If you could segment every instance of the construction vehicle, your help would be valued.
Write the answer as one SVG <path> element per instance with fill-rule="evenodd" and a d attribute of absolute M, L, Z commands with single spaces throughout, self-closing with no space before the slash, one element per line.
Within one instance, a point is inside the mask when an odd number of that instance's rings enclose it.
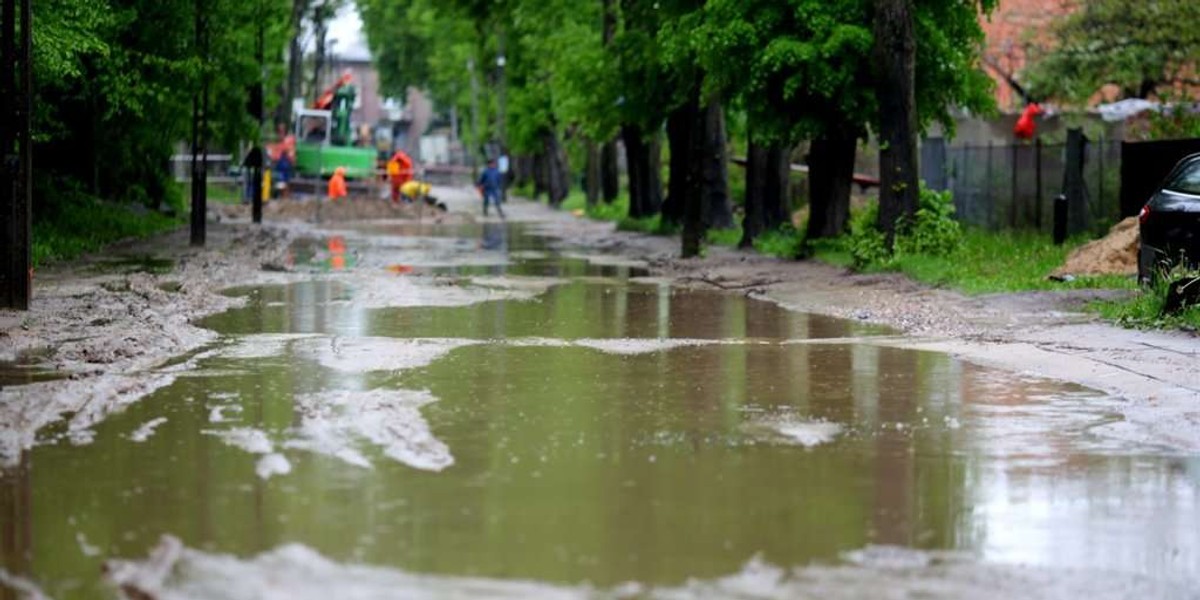
<path fill-rule="evenodd" d="M 346 178 L 367 180 L 375 177 L 377 166 L 377 150 L 372 146 L 363 147 L 355 146 L 350 118 L 356 94 L 351 75 L 347 72 L 323 93 L 310 108 L 297 111 L 294 124 L 294 132 L 296 140 L 295 167 L 297 174 L 303 177 L 330 177 L 338 166 L 346 168 Z"/>

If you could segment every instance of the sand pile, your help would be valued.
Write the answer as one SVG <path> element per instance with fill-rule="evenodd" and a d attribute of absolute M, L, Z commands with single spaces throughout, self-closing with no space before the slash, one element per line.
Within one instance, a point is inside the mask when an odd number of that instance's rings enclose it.
<path fill-rule="evenodd" d="M 1090 242 L 1075 249 L 1069 254 L 1064 264 L 1054 271 L 1050 276 L 1076 275 L 1131 274 L 1137 273 L 1137 257 L 1139 237 L 1137 217 L 1129 217 L 1115 224 L 1104 237 Z"/>

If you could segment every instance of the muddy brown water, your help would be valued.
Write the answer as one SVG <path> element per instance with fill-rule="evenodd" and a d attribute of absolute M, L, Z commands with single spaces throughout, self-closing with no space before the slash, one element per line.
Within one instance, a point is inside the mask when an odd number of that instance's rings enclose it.
<path fill-rule="evenodd" d="M 357 252 L 356 269 L 379 269 L 402 260 L 425 275 L 489 273 L 555 275 L 565 281 L 532 299 L 489 301 L 466 306 L 366 309 L 354 305 L 356 287 L 334 278 L 234 291 L 250 297 L 247 305 L 202 322 L 224 335 L 217 347 L 177 361 L 178 379 L 95 428 L 94 442 L 76 446 L 55 430 L 0 481 L 4 568 L 37 583 L 53 597 L 105 597 L 112 593 L 97 577 L 105 557 L 141 558 L 168 532 L 195 549 L 249 557 L 287 543 L 301 543 L 332 559 L 441 575 L 467 575 L 608 587 L 630 581 L 662 585 L 734 574 L 752 556 L 782 566 L 837 563 L 846 552 L 873 545 L 962 551 L 990 562 L 1135 573 L 1155 578 L 1200 577 L 1200 464 L 1196 459 L 1103 436 L 1121 401 L 1084 388 L 980 368 L 944 355 L 871 345 L 869 338 L 890 332 L 848 321 L 790 312 L 740 295 L 687 291 L 629 278 L 631 269 L 562 258 L 545 240 L 506 227 L 503 250 L 481 250 L 479 228 L 416 229 L 379 227 L 346 232 L 343 252 Z M 376 443 L 354 440 L 366 464 L 288 444 L 306 421 L 300 398 L 375 390 L 428 392 L 413 428 L 429 433 L 454 461 L 438 472 L 385 454 Z M 362 364 L 331 363 L 313 350 L 369 338 L 376 343 L 450 339 L 452 348 L 427 361 L 362 355 Z M 224 442 L 219 432 L 252 427 L 287 461 L 291 471 L 260 477 L 261 454 Z M 298 264 L 324 272 L 328 239 L 297 250 Z"/>

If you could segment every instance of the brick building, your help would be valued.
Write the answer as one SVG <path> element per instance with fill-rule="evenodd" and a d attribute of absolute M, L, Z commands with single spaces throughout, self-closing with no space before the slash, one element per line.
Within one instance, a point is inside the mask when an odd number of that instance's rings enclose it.
<path fill-rule="evenodd" d="M 1049 42 L 1049 29 L 1054 20 L 1073 11 L 1080 3 L 1075 0 L 999 0 L 998 5 L 991 15 L 979 17 L 985 36 L 984 59 L 987 71 L 996 83 L 995 96 L 998 108 L 1003 112 L 1019 112 L 1025 103 L 999 72 L 1015 76 L 1027 63 L 1026 49 L 1030 44 Z"/>

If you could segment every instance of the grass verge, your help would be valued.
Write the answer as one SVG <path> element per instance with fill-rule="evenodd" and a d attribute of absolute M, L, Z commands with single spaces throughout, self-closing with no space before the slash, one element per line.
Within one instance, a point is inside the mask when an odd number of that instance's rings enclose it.
<path fill-rule="evenodd" d="M 871 263 L 862 268 L 863 272 L 899 272 L 926 284 L 952 288 L 968 294 L 979 294 L 1036 290 L 1089 288 L 1108 288 L 1131 289 L 1137 285 L 1132 277 L 1111 275 L 1078 277 L 1068 282 L 1053 281 L 1046 278 L 1052 270 L 1063 263 L 1068 253 L 1076 244 L 1054 245 L 1047 235 L 1028 232 L 987 232 L 968 228 L 963 234 L 960 244 L 947 254 L 939 256 L 918 253 L 906 254 Z M 814 258 L 840 266 L 850 266 L 853 262 L 847 239 L 815 241 L 811 247 Z"/>
<path fill-rule="evenodd" d="M 35 268 L 42 266 L 54 261 L 73 259 L 85 253 L 99 250 L 110 244 L 123 239 L 145 237 L 177 228 L 186 222 L 185 212 L 177 208 L 175 216 L 169 216 L 155 211 L 133 209 L 129 206 L 107 202 L 76 192 L 70 192 L 70 198 L 60 202 L 52 214 L 37 218 L 33 226 L 32 238 L 32 261 Z"/>
<path fill-rule="evenodd" d="M 1132 298 L 1126 300 L 1096 301 L 1089 307 L 1106 319 L 1126 327 L 1141 328 L 1180 329 L 1195 332 L 1200 331 L 1200 305 L 1192 305 L 1174 314 L 1164 314 L 1169 282 L 1184 277 L 1197 277 L 1200 273 L 1178 269 L 1157 279 L 1154 284 L 1140 289 Z"/>

